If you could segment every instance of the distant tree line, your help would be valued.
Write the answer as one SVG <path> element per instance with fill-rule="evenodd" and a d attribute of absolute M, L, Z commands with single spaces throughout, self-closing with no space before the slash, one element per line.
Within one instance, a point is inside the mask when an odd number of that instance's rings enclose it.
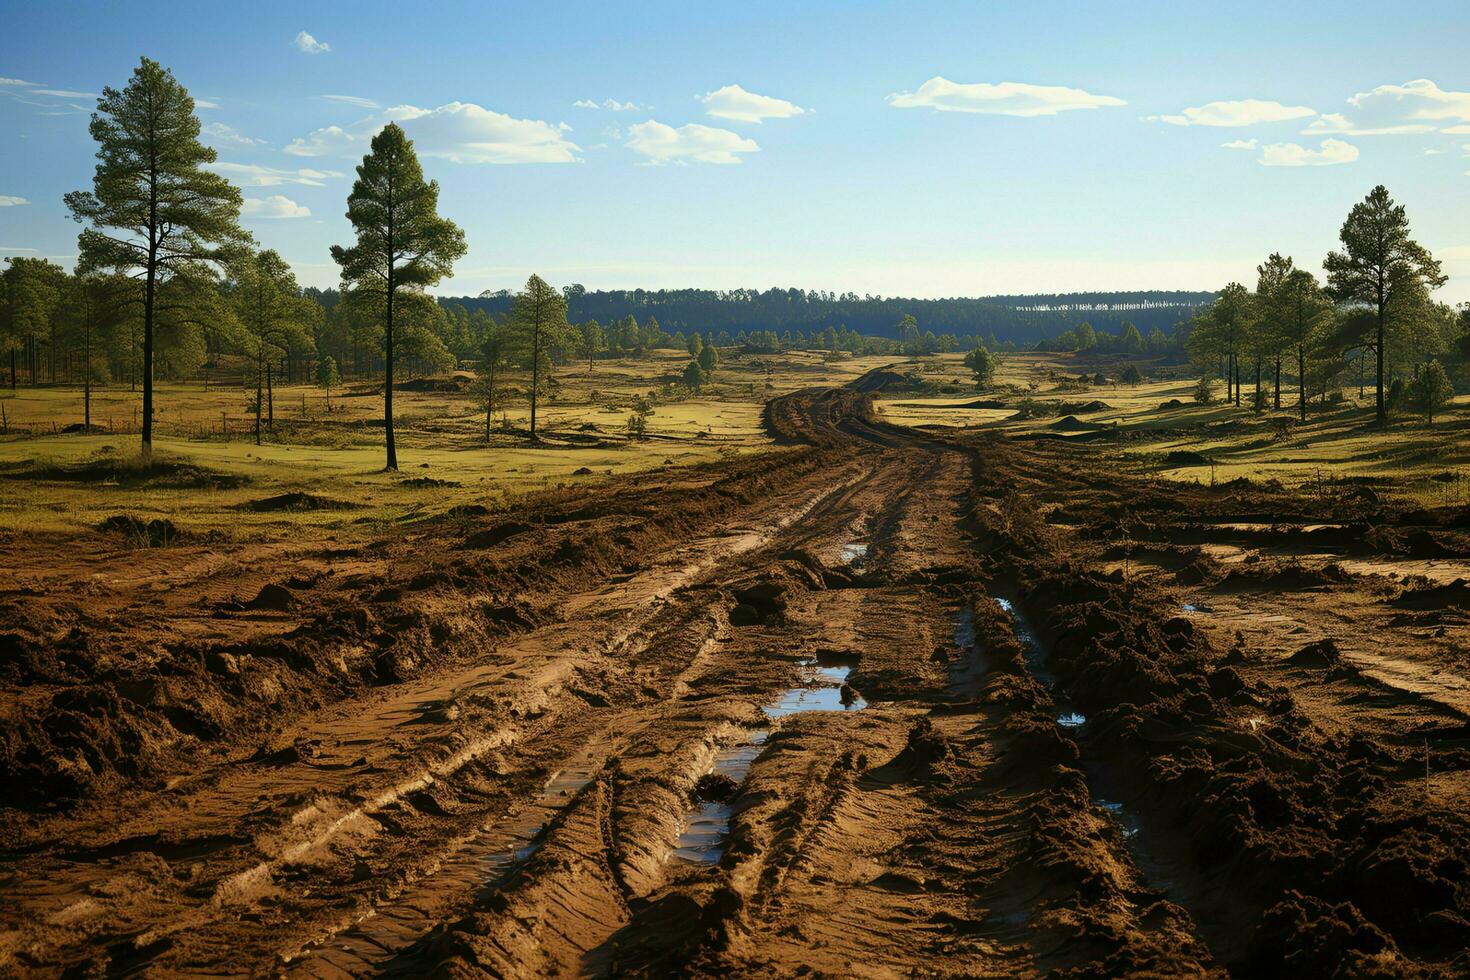
<path fill-rule="evenodd" d="M 1212 292 L 1127 292 L 969 298 L 916 299 L 790 288 L 716 290 L 698 289 L 590 291 L 576 284 L 564 288 L 572 321 L 594 319 L 606 325 L 631 316 L 641 321 L 653 317 L 671 332 L 697 330 L 735 335 L 760 331 L 810 336 L 838 323 L 865 336 L 899 339 L 898 326 L 905 315 L 912 315 L 937 336 L 981 336 L 1025 346 L 1056 337 L 1086 319 L 1097 329 L 1120 331 L 1126 319 L 1147 334 L 1156 328 L 1167 332 L 1213 298 Z M 509 312 L 514 296 L 502 289 L 475 297 L 444 298 L 442 303 L 499 315 Z"/>

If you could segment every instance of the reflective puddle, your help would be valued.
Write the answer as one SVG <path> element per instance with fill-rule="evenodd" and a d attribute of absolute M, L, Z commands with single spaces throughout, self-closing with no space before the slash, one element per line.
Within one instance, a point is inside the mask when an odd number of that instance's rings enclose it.
<path fill-rule="evenodd" d="M 860 564 L 866 559 L 869 546 L 865 543 L 853 542 L 842 545 L 840 549 L 840 558 L 842 563 L 852 565 Z"/>
<path fill-rule="evenodd" d="M 728 836 L 734 800 L 754 761 L 759 755 L 769 734 L 765 729 L 750 732 L 748 740 L 719 750 L 709 773 L 701 780 L 694 807 L 687 815 L 673 855 L 677 860 L 700 865 L 715 864 L 721 859 Z M 858 711 L 868 704 L 846 681 L 857 659 L 840 655 L 821 655 L 816 659 L 801 662 L 800 666 L 810 683 L 789 689 L 761 710 L 772 721 L 806 711 Z"/>
<path fill-rule="evenodd" d="M 1080 713 L 1074 712 L 1065 712 L 1058 717 L 1057 722 L 1060 725 L 1067 728 L 1079 728 L 1086 724 L 1086 717 Z"/>

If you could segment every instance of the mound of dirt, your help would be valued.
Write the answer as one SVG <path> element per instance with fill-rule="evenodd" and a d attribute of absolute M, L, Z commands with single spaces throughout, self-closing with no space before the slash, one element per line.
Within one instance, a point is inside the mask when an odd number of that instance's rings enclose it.
<path fill-rule="evenodd" d="M 1169 410 L 1183 407 L 1185 403 L 1179 399 L 1175 398 L 1162 403 L 1158 406 L 1158 410 Z"/>
<path fill-rule="evenodd" d="M 448 378 L 422 378 L 405 381 L 395 384 L 395 390 L 412 392 L 433 393 L 463 393 L 469 388 L 469 379 L 459 376 Z"/>
<path fill-rule="evenodd" d="M 1287 662 L 1292 666 L 1308 669 L 1326 669 L 1334 667 L 1341 663 L 1342 656 L 1335 642 L 1330 637 L 1306 645 L 1290 656 Z"/>
<path fill-rule="evenodd" d="M 1079 420 L 1075 415 L 1069 414 L 1051 424 L 1050 428 L 1061 431 L 1090 431 L 1096 429 L 1096 425 Z"/>
<path fill-rule="evenodd" d="M 1451 606 L 1470 610 L 1470 584 L 1463 579 L 1457 578 L 1451 582 L 1444 584 L 1417 584 L 1404 588 L 1392 601 L 1392 605 L 1414 609 L 1437 609 Z"/>
<path fill-rule="evenodd" d="M 110 451 L 73 463 L 52 463 L 28 460 L 0 468 L 0 477 L 11 479 L 105 484 L 112 483 L 130 488 L 183 489 L 232 489 L 247 485 L 251 479 L 245 475 L 221 473 L 193 463 L 155 458 L 146 464 L 135 458 L 123 458 Z"/>
<path fill-rule="evenodd" d="M 1112 410 L 1113 407 L 1103 401 L 1094 399 L 1077 406 L 1072 410 L 1078 414 L 1087 414 Z"/>
<path fill-rule="evenodd" d="M 463 485 L 456 481 L 446 480 L 429 477 L 415 477 L 400 481 L 399 486 L 415 488 L 429 488 L 458 487 Z"/>
<path fill-rule="evenodd" d="M 514 536 L 531 530 L 531 525 L 520 522 L 508 522 L 498 526 L 473 534 L 464 541 L 464 547 L 470 549 L 482 549 L 492 547 Z"/>
<path fill-rule="evenodd" d="M 783 619 L 787 608 L 786 586 L 776 582 L 765 582 L 734 591 L 736 602 L 730 613 L 731 625 L 746 626 L 778 622 Z"/>
<path fill-rule="evenodd" d="M 239 504 L 237 509 L 254 512 L 310 511 L 344 509 L 354 508 L 354 504 L 304 492 L 288 492 L 274 496 L 246 502 Z"/>
<path fill-rule="evenodd" d="M 1168 467 L 1202 466 L 1210 464 L 1210 459 L 1197 452 L 1186 450 L 1172 450 L 1164 456 L 1164 464 Z"/>
<path fill-rule="evenodd" d="M 102 433 L 107 431 L 105 427 L 95 424 L 89 425 L 85 423 L 74 423 L 61 428 L 61 432 L 66 433 Z"/>
<path fill-rule="evenodd" d="M 132 545 L 143 547 L 164 547 L 181 539 L 181 534 L 173 523 L 166 519 L 155 519 L 147 521 L 131 515 L 114 515 L 104 520 L 97 526 L 101 532 L 122 534 Z"/>
<path fill-rule="evenodd" d="M 908 385 L 907 379 L 902 375 L 891 370 L 879 368 L 870 371 L 845 385 L 849 389 L 861 392 L 877 392 Z"/>
<path fill-rule="evenodd" d="M 287 611 L 295 605 L 295 596 L 290 590 L 283 586 L 274 583 L 265 585 L 253 599 L 243 604 L 244 609 L 254 610 Z"/>
<path fill-rule="evenodd" d="M 1221 584 L 1225 587 L 1236 586 L 1251 588 L 1265 588 L 1275 591 L 1298 591 L 1323 586 L 1344 584 L 1352 580 L 1351 575 L 1335 562 L 1320 566 L 1305 565 L 1295 561 L 1288 561 L 1283 563 L 1261 567 L 1232 569 Z"/>
<path fill-rule="evenodd" d="M 579 476 L 591 475 L 593 472 L 588 466 L 582 466 L 573 471 L 572 475 Z"/>

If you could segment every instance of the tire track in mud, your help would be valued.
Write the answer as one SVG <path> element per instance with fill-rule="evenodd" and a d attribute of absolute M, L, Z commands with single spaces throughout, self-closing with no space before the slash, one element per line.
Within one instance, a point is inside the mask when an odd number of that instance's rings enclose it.
<path fill-rule="evenodd" d="M 905 475 L 885 488 L 880 504 L 801 539 L 807 561 L 771 562 L 748 591 L 764 586 L 766 605 L 733 629 L 724 660 L 756 671 L 777 652 L 789 661 L 854 663 L 845 679 L 868 704 L 862 711 L 816 711 L 767 720 L 756 756 L 741 758 L 734 771 L 748 769 L 737 787 L 714 780 L 721 798 L 730 793 L 728 837 L 716 864 L 665 862 L 663 874 L 618 872 L 617 854 L 635 837 L 643 854 L 672 848 L 680 823 L 646 818 L 648 809 L 676 812 L 708 804 L 690 778 L 718 768 L 712 757 L 692 769 L 673 745 L 655 751 L 658 792 L 613 815 L 601 837 L 576 836 L 575 858 L 527 867 L 502 891 L 455 925 L 426 953 L 435 967 L 462 975 L 530 976 L 541 972 L 724 975 L 754 972 L 902 972 L 941 961 L 953 972 L 1022 974 L 1090 963 L 1179 967 L 1196 973 L 1207 956 L 1183 913 L 1143 887 L 1110 817 L 1090 804 L 1079 772 L 1032 762 L 1076 759 L 1018 651 L 998 668 L 971 647 L 962 612 L 976 569 L 959 530 L 970 465 L 963 454 L 926 442 L 927 462 L 916 465 L 912 451 L 892 451 Z M 873 529 L 858 567 L 810 562 L 810 555 L 840 555 L 858 525 Z M 976 631 L 999 648 L 1009 629 L 1001 619 L 985 619 Z M 788 403 L 776 411 L 787 419 L 825 409 Z M 1056 855 L 1043 869 L 1026 869 L 1037 847 Z M 975 900 L 979 893 L 1013 905 L 1000 915 Z M 1097 875 L 1104 874 L 1105 915 L 1097 914 Z M 594 895 L 599 915 L 569 896 Z M 1032 899 L 1014 907 L 1019 882 Z M 1048 843 L 1037 843 L 1038 827 L 1052 828 Z M 822 431 L 846 431 L 841 419 Z"/>
<path fill-rule="evenodd" d="M 221 967 L 302 975 L 724 975 L 749 974 L 1186 975 L 1310 973 L 1338 960 L 1365 970 L 1453 969 L 1443 946 L 1464 910 L 1451 898 L 1417 932 L 1360 896 L 1397 887 L 1421 903 L 1454 868 L 1442 849 L 1464 823 L 1409 808 L 1407 821 L 1328 805 L 1406 783 L 1413 754 L 1358 734 L 1325 736 L 1314 716 L 1352 700 L 1356 679 L 1336 673 L 1331 698 L 1307 699 L 1330 664 L 1305 681 L 1256 656 L 1215 651 L 1161 579 L 1107 572 L 1109 547 L 1133 554 L 1127 531 L 1191 509 L 1212 513 L 1205 491 L 1141 484 L 1057 448 L 949 442 L 874 422 L 868 395 L 812 390 L 772 401 L 766 419 L 781 438 L 819 443 L 826 466 L 802 469 L 743 503 L 719 539 L 683 544 L 615 580 L 558 594 L 561 617 L 494 641 L 471 665 L 389 685 L 378 709 L 393 725 L 362 724 L 359 704 L 313 719 L 324 732 L 355 721 L 371 745 L 297 739 L 283 760 L 184 787 L 182 800 L 209 804 L 155 872 L 122 860 L 104 884 L 100 852 L 19 854 L 21 875 L 72 881 L 97 910 L 127 913 L 120 886 L 142 895 L 127 929 L 88 926 L 85 908 L 28 935 L 53 941 L 18 964 L 85 963 L 156 973 Z M 220 883 L 263 862 L 279 894 L 215 909 Z M 355 807 L 370 832 L 292 852 Z M 1388 863 L 1338 831 L 1338 812 L 1386 835 Z M 1360 849 L 1319 877 L 1323 841 Z M 1441 763 L 1470 771 L 1470 738 L 1461 751 L 1443 735 Z M 366 779 L 330 768 L 361 752 L 377 770 Z M 1411 855 L 1424 842 L 1442 863 L 1426 871 Z M 284 787 L 262 802 L 251 795 L 263 777 Z M 167 935 L 148 924 L 205 916 Z M 163 847 L 134 832 L 137 852 Z"/>

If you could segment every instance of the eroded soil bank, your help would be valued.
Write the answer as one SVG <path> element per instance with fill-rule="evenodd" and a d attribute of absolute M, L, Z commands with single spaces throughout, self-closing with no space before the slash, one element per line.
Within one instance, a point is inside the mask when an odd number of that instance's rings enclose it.
<path fill-rule="evenodd" d="M 1183 487 L 1124 472 L 1085 447 L 939 439 L 874 422 L 867 395 L 849 390 L 799 393 L 771 403 L 767 425 L 793 447 L 767 457 L 534 499 L 514 522 L 467 513 L 414 525 L 352 552 L 228 553 L 193 543 L 121 553 L 101 535 L 64 542 L 54 587 L 0 595 L 5 781 L 0 971 L 5 973 L 597 975 L 1412 975 L 1467 971 L 1470 768 L 1466 587 L 1443 572 L 1468 553 L 1464 513 L 1406 513 L 1365 497 L 1304 500 L 1258 486 Z M 8 543 L 14 562 L 40 561 L 37 542 Z M 1414 577 L 1433 558 L 1438 578 Z"/>

